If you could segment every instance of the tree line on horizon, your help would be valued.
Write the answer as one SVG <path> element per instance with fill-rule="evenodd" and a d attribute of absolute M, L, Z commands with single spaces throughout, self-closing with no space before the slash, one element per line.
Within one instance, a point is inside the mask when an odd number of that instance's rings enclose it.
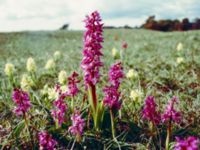
<path fill-rule="evenodd" d="M 191 21 L 187 18 L 182 19 L 181 21 L 177 19 L 173 20 L 167 19 L 168 20 L 161 19 L 163 20 L 157 20 L 156 21 L 155 16 L 149 16 L 146 21 L 141 27 L 142 28 L 154 30 L 163 31 L 165 32 L 170 31 L 181 31 L 196 30 L 200 29 L 200 18 L 196 18 L 193 22 L 189 22 Z"/>

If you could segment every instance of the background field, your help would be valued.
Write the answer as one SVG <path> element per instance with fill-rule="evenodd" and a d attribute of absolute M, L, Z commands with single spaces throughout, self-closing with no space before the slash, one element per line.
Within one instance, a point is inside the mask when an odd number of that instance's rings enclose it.
<path fill-rule="evenodd" d="M 124 41 L 128 43 L 128 48 L 124 51 L 122 63 L 123 62 L 125 74 L 129 69 L 134 68 L 139 74 L 139 80 L 132 82 L 131 80 L 125 79 L 122 84 L 122 94 L 126 102 L 123 109 L 125 113 L 130 112 L 130 116 L 129 120 L 135 120 L 134 116 L 135 112 L 139 111 L 144 102 L 142 101 L 139 108 L 133 105 L 129 96 L 130 91 L 136 89 L 141 89 L 143 92 L 142 100 L 149 94 L 154 95 L 158 99 L 161 104 L 166 104 L 167 100 L 173 95 L 177 95 L 181 102 L 179 106 L 184 116 L 184 121 L 186 125 L 190 124 L 190 128 L 185 129 L 185 124 L 181 125 L 184 129 L 183 131 L 175 131 L 174 135 L 184 135 L 193 134 L 199 136 L 200 130 L 199 126 L 200 122 L 199 113 L 200 115 L 200 35 L 200 31 L 178 32 L 169 32 L 167 33 L 143 30 L 127 30 L 122 29 L 118 30 L 104 30 L 104 46 L 103 51 L 104 55 L 103 60 L 105 64 L 104 68 L 101 71 L 103 77 L 102 81 L 106 81 L 107 69 L 109 66 L 115 62 L 111 52 L 113 47 L 120 50 L 121 46 Z M 82 41 L 83 31 L 40 31 L 36 32 L 27 32 L 5 33 L 0 33 L 0 76 L 1 80 L 0 101 L 0 116 L 7 113 L 2 104 L 6 101 L 6 98 L 11 99 L 9 96 L 1 96 L 6 90 L 6 78 L 4 74 L 4 65 L 9 62 L 14 64 L 16 67 L 16 77 L 20 80 L 22 74 L 26 72 L 26 61 L 28 57 L 32 57 L 35 59 L 38 69 L 37 74 L 41 81 L 39 86 L 35 89 L 40 90 L 47 83 L 52 84 L 57 82 L 57 75 L 59 71 L 64 69 L 69 75 L 72 71 L 76 71 L 82 75 L 82 72 L 79 66 L 81 61 L 82 56 L 81 52 L 83 43 Z M 57 62 L 57 73 L 55 73 L 53 78 L 42 80 L 42 76 L 46 73 L 44 67 L 47 60 L 53 57 L 53 53 L 58 50 L 61 51 L 64 57 Z M 183 43 L 183 51 L 177 52 L 176 47 L 179 42 Z M 184 57 L 184 62 L 178 65 L 176 61 L 177 57 Z M 133 137 L 137 138 L 137 134 L 133 132 Z"/>
<path fill-rule="evenodd" d="M 187 87 L 181 80 L 188 82 L 193 79 L 194 72 L 197 77 L 192 82 L 199 84 L 200 78 L 200 49 L 199 51 L 200 43 L 200 31 L 180 32 L 171 32 L 167 33 L 143 30 L 104 30 L 104 36 L 105 40 L 103 49 L 104 57 L 103 58 L 107 68 L 114 60 L 111 54 L 112 47 L 116 47 L 120 51 L 122 42 L 125 41 L 128 43 L 128 48 L 125 52 L 124 56 L 125 70 L 132 67 L 137 69 L 153 82 L 154 81 L 159 81 L 159 78 L 169 78 L 173 76 L 172 80 L 177 82 L 181 88 Z M 57 50 L 61 51 L 64 56 L 62 60 L 60 60 L 58 65 L 60 69 L 66 70 L 67 72 L 75 70 L 80 72 L 80 68 L 79 66 L 82 56 L 81 52 L 83 43 L 82 39 L 83 31 L 40 31 L 36 32 L 27 32 L 5 33 L 0 33 L 0 78 L 5 78 L 3 70 L 5 63 L 10 62 L 15 64 L 17 72 L 24 73 L 25 71 L 27 57 L 34 57 L 39 69 L 38 73 L 42 72 L 46 62 L 49 58 L 53 57 L 53 53 Z M 176 66 L 176 58 L 180 56 L 185 58 L 184 65 Z M 183 43 L 184 47 L 182 53 L 177 53 L 176 46 L 179 42 Z"/>
<path fill-rule="evenodd" d="M 111 50 L 114 46 L 119 50 L 123 41 L 126 41 L 128 44 L 128 48 L 126 52 L 125 57 L 126 61 L 135 66 L 146 66 L 153 65 L 155 66 L 159 63 L 173 63 L 175 60 L 177 55 L 176 50 L 175 52 L 177 43 L 182 42 L 184 46 L 184 54 L 186 62 L 191 61 L 192 58 L 187 56 L 190 56 L 193 51 L 194 57 L 196 63 L 200 63 L 200 49 L 199 51 L 200 43 L 200 31 L 180 32 L 171 32 L 167 33 L 151 31 L 143 30 L 122 30 L 105 30 L 104 35 L 105 40 L 103 52 L 104 52 L 106 63 L 109 63 L 111 60 Z M 82 39 L 83 31 L 39 31 L 37 32 L 27 32 L 5 33 L 0 33 L 0 60 L 1 76 L 3 76 L 3 70 L 5 62 L 11 62 L 15 64 L 19 70 L 24 70 L 26 60 L 29 56 L 34 57 L 38 65 L 42 68 L 45 64 L 47 59 L 53 55 L 54 51 L 59 50 L 64 54 L 64 58 L 61 65 L 66 69 L 70 69 L 78 66 L 81 59 Z"/>
<path fill-rule="evenodd" d="M 104 55 L 103 60 L 107 69 L 115 61 L 111 53 L 113 46 L 120 51 L 122 42 L 125 41 L 128 43 L 128 48 L 124 53 L 124 60 L 123 58 L 125 72 L 130 68 L 137 69 L 141 76 L 141 86 L 146 89 L 148 85 L 163 92 L 170 92 L 170 90 L 177 91 L 185 94 L 181 96 L 188 98 L 186 99 L 200 100 L 200 94 L 199 90 L 200 86 L 200 31 L 178 32 L 171 32 L 167 33 L 144 30 L 104 30 L 104 46 L 103 51 Z M 26 61 L 28 57 L 33 57 L 37 63 L 38 69 L 38 74 L 42 74 L 44 71 L 44 67 L 47 60 L 53 57 L 53 53 L 57 50 L 61 51 L 64 56 L 58 63 L 58 70 L 64 69 L 69 73 L 73 71 L 81 72 L 79 65 L 80 65 L 82 55 L 81 53 L 83 44 L 82 39 L 83 31 L 39 31 L 37 32 L 27 32 L 5 33 L 0 33 L 0 77 L 4 80 L 4 67 L 5 63 L 9 62 L 13 63 L 16 67 L 17 76 L 20 77 L 26 70 Z M 183 51 L 179 52 L 176 51 L 176 47 L 179 42 L 183 43 Z M 184 63 L 177 65 L 176 58 L 181 56 L 185 59 Z M 200 105 L 199 101 L 198 105 Z"/>

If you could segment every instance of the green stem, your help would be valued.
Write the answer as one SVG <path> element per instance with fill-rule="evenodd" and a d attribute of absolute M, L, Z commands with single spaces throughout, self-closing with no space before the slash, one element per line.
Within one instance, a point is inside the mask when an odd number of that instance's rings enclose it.
<path fill-rule="evenodd" d="M 114 119 L 114 115 L 112 109 L 110 109 L 110 112 L 111 122 L 112 134 L 114 140 L 115 138 L 115 132 Z"/>
<path fill-rule="evenodd" d="M 119 119 L 122 119 L 122 110 L 120 108 L 119 113 Z"/>
<path fill-rule="evenodd" d="M 94 108 L 95 113 L 97 109 L 97 100 L 96 93 L 96 89 L 95 85 L 91 84 L 90 83 L 89 89 L 91 93 L 92 103 L 94 104 L 92 104 Z"/>
<path fill-rule="evenodd" d="M 150 150 L 150 145 L 153 138 L 154 127 L 154 123 L 152 122 L 150 122 L 150 137 L 149 141 L 147 145 L 147 149 Z"/>
<path fill-rule="evenodd" d="M 11 88 L 14 87 L 15 87 L 15 85 L 14 76 L 12 74 L 10 77 L 9 75 L 9 80 Z"/>
<path fill-rule="evenodd" d="M 28 132 L 31 142 L 31 146 L 33 150 L 34 146 L 33 148 L 34 144 L 32 140 L 32 138 L 33 140 L 32 135 L 30 131 L 27 118 L 26 113 L 24 113 L 24 117 L 26 129 L 28 130 Z"/>
<path fill-rule="evenodd" d="M 167 130 L 167 134 L 165 146 L 165 150 L 169 150 L 169 146 L 171 133 L 171 121 L 170 119 L 169 124 Z"/>
<path fill-rule="evenodd" d="M 73 113 L 74 111 L 74 97 L 72 97 L 71 102 L 71 109 Z"/>
<path fill-rule="evenodd" d="M 89 99 L 89 103 L 91 107 L 91 110 L 93 111 L 91 111 L 94 123 L 95 130 L 96 129 L 98 128 L 97 125 L 98 127 L 97 122 L 97 117 L 98 113 L 97 115 L 98 112 L 97 107 L 97 103 L 96 90 L 95 85 L 91 84 L 90 84 L 88 89 Z"/>
<path fill-rule="evenodd" d="M 55 124 L 57 130 L 59 127 L 58 119 L 56 119 Z"/>

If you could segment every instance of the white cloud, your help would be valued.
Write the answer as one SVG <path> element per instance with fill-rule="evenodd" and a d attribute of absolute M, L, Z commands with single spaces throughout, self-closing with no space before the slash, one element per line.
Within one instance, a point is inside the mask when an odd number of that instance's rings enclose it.
<path fill-rule="evenodd" d="M 100 11 L 106 25 L 115 25 L 119 26 L 127 24 L 132 26 L 136 25 L 140 25 L 145 20 L 147 16 L 155 14 L 159 18 L 168 18 L 196 17 L 200 11 L 200 4 L 199 0 L 169 0 L 164 2 L 161 0 L 156 0 L 152 1 L 146 0 L 100 0 L 102 1 L 96 0 L 41 0 L 0 0 L 0 21 L 1 19 L 0 27 L 0 31 L 11 31 L 24 30 L 57 29 L 65 23 L 70 23 L 70 29 L 83 29 L 84 26 L 82 21 L 86 15 L 95 10 Z"/>
<path fill-rule="evenodd" d="M 140 26 L 145 21 L 146 17 L 137 18 L 133 19 L 135 18 L 123 17 L 121 18 L 116 18 L 112 19 L 104 20 L 106 26 L 112 25 L 110 26 L 117 26 L 115 25 L 119 26 L 123 26 L 125 25 L 132 26 Z"/>

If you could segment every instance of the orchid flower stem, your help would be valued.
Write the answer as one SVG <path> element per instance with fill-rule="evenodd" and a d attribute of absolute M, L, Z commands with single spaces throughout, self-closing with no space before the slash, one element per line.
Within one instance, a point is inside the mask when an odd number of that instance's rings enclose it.
<path fill-rule="evenodd" d="M 112 135 L 114 140 L 116 137 L 115 136 L 115 132 L 114 119 L 114 115 L 112 109 L 110 109 L 110 113 L 111 121 Z"/>
<path fill-rule="evenodd" d="M 119 119 L 122 119 L 122 112 L 120 108 L 119 113 Z"/>
<path fill-rule="evenodd" d="M 165 146 L 165 150 L 169 150 L 169 146 L 171 134 L 171 121 L 170 119 L 169 124 L 167 130 L 167 134 Z"/>
<path fill-rule="evenodd" d="M 55 124 L 57 130 L 59 127 L 58 119 L 56 119 Z"/>
<path fill-rule="evenodd" d="M 71 109 L 73 113 L 74 111 L 74 97 L 72 97 L 71 102 Z"/>
<path fill-rule="evenodd" d="M 31 146 L 33 150 L 34 146 L 33 148 L 34 145 L 32 140 L 32 138 L 33 140 L 32 135 L 29 128 L 29 124 L 27 118 L 26 113 L 24 113 L 24 117 L 25 125 L 29 135 L 31 142 Z"/>
<path fill-rule="evenodd" d="M 96 93 L 96 89 L 95 85 L 91 84 L 89 88 L 91 89 L 89 89 L 91 94 L 92 104 L 94 108 L 93 108 L 96 113 L 97 105 L 97 100 Z"/>
<path fill-rule="evenodd" d="M 76 142 L 76 138 L 73 143 L 71 148 L 69 149 L 72 150 L 73 150 Z"/>
<path fill-rule="evenodd" d="M 96 129 L 98 129 L 97 116 L 98 116 L 97 112 L 98 113 L 97 107 L 98 109 L 97 103 L 96 90 L 95 85 L 92 85 L 92 83 L 89 87 L 88 91 L 89 93 L 89 101 L 91 108 L 92 111 L 91 111 L 94 123 L 95 130 Z"/>
<path fill-rule="evenodd" d="M 15 83 L 14 76 L 12 74 L 9 78 L 10 86 L 11 88 L 16 86 Z"/>
<path fill-rule="evenodd" d="M 154 123 L 152 122 L 150 122 L 150 137 L 149 141 L 147 145 L 147 149 L 150 150 L 150 143 L 152 142 L 154 129 Z"/>

